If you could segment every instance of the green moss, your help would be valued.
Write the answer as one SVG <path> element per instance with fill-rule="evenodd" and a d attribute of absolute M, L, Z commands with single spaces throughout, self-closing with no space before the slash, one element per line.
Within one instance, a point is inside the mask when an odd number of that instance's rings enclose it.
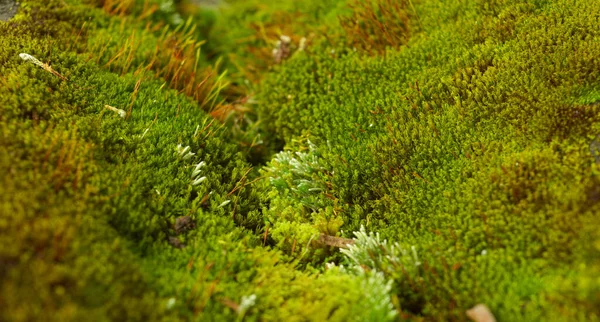
<path fill-rule="evenodd" d="M 397 50 L 388 49 L 384 56 L 370 57 L 345 47 L 333 47 L 325 42 L 295 56 L 266 79 L 258 95 L 258 110 L 268 132 L 288 142 L 308 131 L 324 151 L 321 162 L 332 173 L 330 194 L 341 208 L 342 231 L 356 231 L 361 224 L 389 239 L 416 246 L 428 269 L 416 276 L 395 276 L 401 306 L 407 313 L 442 319 L 463 319 L 465 310 L 478 302 L 486 303 L 503 320 L 575 319 L 567 305 L 548 304 L 554 290 L 540 284 L 528 288 L 530 281 L 561 276 L 556 269 L 578 265 L 574 257 L 584 255 L 596 258 L 596 251 L 583 251 L 580 246 L 598 237 L 580 233 L 585 222 L 593 221 L 599 205 L 589 197 L 597 171 L 587 147 L 598 132 L 598 106 L 592 104 L 598 84 L 598 47 L 592 39 L 598 39 L 596 24 L 599 13 L 591 3 L 562 1 L 531 3 L 508 2 L 464 4 L 455 16 L 437 15 L 438 1 L 414 2 L 423 30 Z M 531 308 L 516 311 L 505 302 L 505 295 L 514 293 L 515 307 L 532 300 Z M 584 309 L 579 318 L 597 318 L 597 311 Z M 281 209 L 286 207 L 276 199 L 272 199 Z M 486 263 L 478 262 L 484 251 Z"/>
<path fill-rule="evenodd" d="M 234 1 L 217 13 L 189 12 L 193 20 L 179 21 L 173 1 L 51 1 L 27 0 L 13 20 L 0 23 L 0 171 L 5 174 L 0 181 L 0 307 L 0 320 L 358 320 L 466 320 L 465 310 L 484 302 L 500 321 L 599 320 L 599 236 L 600 168 L 594 148 L 600 128 L 600 55 L 599 9 L 594 1 L 409 1 L 401 5 L 401 21 L 393 19 L 381 0 L 348 7 L 345 1 L 286 2 Z M 343 252 L 316 242 L 320 234 L 349 238 L 358 230 L 355 246 Z M 174 228 L 178 217 L 188 216 L 195 227 L 182 233 Z M 20 59 L 19 53 L 29 53 L 48 65 L 45 69 Z M 377 28 L 403 34 L 381 38 Z M 274 43 L 289 35 L 290 48 Z M 65 80 L 49 72 L 49 66 Z"/>
<path fill-rule="evenodd" d="M 12 308 L 2 312 L 2 319 L 15 320 L 43 319 L 52 320 L 110 319 L 144 320 L 212 317 L 233 318 L 239 314 L 235 308 L 243 295 L 258 294 L 256 308 L 244 313 L 247 317 L 266 314 L 277 316 L 295 315 L 324 296 L 312 289 L 313 276 L 294 271 L 293 266 L 278 263 L 277 252 L 256 248 L 257 239 L 236 225 L 254 229 L 263 223 L 259 210 L 259 192 L 243 185 L 251 168 L 221 125 L 205 114 L 197 102 L 166 88 L 151 72 L 100 67 L 88 57 L 97 57 L 92 48 L 75 40 L 87 15 L 95 17 L 82 35 L 88 42 L 102 39 L 104 31 L 112 33 L 108 15 L 82 4 L 67 8 L 59 1 L 46 6 L 32 1 L 23 3 L 23 10 L 16 20 L 2 25 L 2 145 L 2 168 L 4 173 L 2 185 L 2 306 Z M 283 298 L 267 296 L 260 288 L 263 283 L 297 284 L 295 292 L 314 294 L 310 299 L 297 298 L 293 292 Z M 70 80 L 64 81 L 36 66 L 20 60 L 20 52 L 26 52 L 46 62 L 52 60 L 52 68 Z M 190 215 L 198 229 L 176 237 L 172 226 L 177 216 Z M 205 181 L 195 185 L 192 173 L 199 162 L 207 164 L 201 170 Z M 314 307 L 313 318 L 337 307 L 340 300 L 333 298 L 329 308 Z M 169 237 L 178 238 L 186 247 L 180 250 L 168 244 Z M 106 109 L 105 104 L 123 109 L 125 117 Z M 184 158 L 178 152 L 178 145 L 190 147 Z M 43 37 L 42 28 L 47 27 L 53 38 Z M 280 309 L 280 303 L 287 303 L 294 309 Z M 36 14 L 44 17 L 36 28 Z M 328 288 L 331 282 L 323 281 L 322 287 Z M 136 29 L 142 35 L 150 31 Z"/>

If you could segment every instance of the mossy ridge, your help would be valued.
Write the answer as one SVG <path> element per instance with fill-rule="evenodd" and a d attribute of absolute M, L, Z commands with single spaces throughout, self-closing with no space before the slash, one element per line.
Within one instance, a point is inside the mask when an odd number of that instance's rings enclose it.
<path fill-rule="evenodd" d="M 552 286 L 531 282 L 563 280 L 566 269 L 584 264 L 583 280 L 589 281 L 598 253 L 597 242 L 599 235 L 582 231 L 584 223 L 597 222 L 598 200 L 594 195 L 598 169 L 587 147 L 599 131 L 598 106 L 590 103 L 598 86 L 598 24 L 600 13 L 592 1 L 536 1 L 461 2 L 454 14 L 435 14 L 442 9 L 437 1 L 414 1 L 424 29 L 399 50 L 388 50 L 383 57 L 369 57 L 324 43 L 295 56 L 264 80 L 257 105 L 266 131 L 289 142 L 306 132 L 324 150 L 323 163 L 331 174 L 333 196 L 342 206 L 343 231 L 353 231 L 363 224 L 390 239 L 416 245 L 428 267 L 417 276 L 395 276 L 398 293 L 406 311 L 434 319 L 463 319 L 464 310 L 478 301 L 489 303 L 499 317 L 507 320 L 598 319 L 598 312 L 577 293 L 562 298 Z M 286 207 L 281 194 L 267 197 L 278 210 Z M 520 311 L 503 302 L 505 294 L 515 294 L 514 306 L 525 304 Z M 593 294 L 599 285 L 592 281 L 581 294 Z M 567 278 L 575 284 L 573 274 Z"/>
<path fill-rule="evenodd" d="M 144 73 L 117 75 L 89 63 L 86 45 L 64 45 L 68 35 L 75 35 L 89 15 L 107 22 L 102 12 L 83 5 L 64 7 L 61 0 L 43 5 L 36 1 L 23 1 L 23 10 L 14 21 L 1 25 L 2 60 L 2 169 L 12 175 L 2 177 L 2 238 L 3 286 L 2 290 L 3 318 L 11 320 L 45 319 L 54 320 L 108 319 L 151 320 L 190 319 L 208 317 L 234 319 L 242 315 L 252 320 L 262 317 L 302 317 L 313 320 L 327 317 L 342 320 L 365 313 L 351 310 L 361 298 L 353 284 L 361 281 L 348 276 L 321 277 L 295 271 L 293 265 L 280 262 L 277 252 L 252 247 L 259 244 L 256 238 L 236 226 L 234 222 L 251 228 L 260 223 L 257 211 L 258 192 L 247 187 L 235 189 L 250 168 L 234 144 L 229 144 L 227 132 L 199 109 L 192 100 L 162 86 L 161 82 Z M 186 214 L 195 218 L 198 229 L 178 237 L 187 246 L 180 251 L 167 244 L 166 237 L 174 233 L 170 226 L 175 217 Z M 20 60 L 18 54 L 25 51 L 47 62 L 70 81 L 62 81 L 43 70 Z M 202 170 L 207 180 L 194 187 L 190 176 L 197 162 L 207 163 Z M 257 295 L 256 304 L 243 312 L 238 310 L 242 296 Z M 108 104 L 124 110 L 125 118 L 103 107 Z M 177 144 L 191 147 L 186 155 L 178 154 Z M 86 36 L 88 40 L 95 37 L 93 27 Z M 329 290 L 335 290 L 339 295 L 330 296 Z M 41 16 L 41 28 L 34 23 Z"/>

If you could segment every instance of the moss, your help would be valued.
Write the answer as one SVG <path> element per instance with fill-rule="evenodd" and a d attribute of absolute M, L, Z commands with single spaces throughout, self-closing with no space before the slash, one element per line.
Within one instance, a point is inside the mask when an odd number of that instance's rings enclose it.
<path fill-rule="evenodd" d="M 589 189 L 594 185 L 596 167 L 587 147 L 598 131 L 598 107 L 589 103 L 598 84 L 598 63 L 591 53 L 600 49 L 589 41 L 599 36 L 593 24 L 598 21 L 598 11 L 589 3 L 562 1 L 529 3 L 509 2 L 463 4 L 463 9 L 454 16 L 437 15 L 437 1 L 423 1 L 414 3 L 421 32 L 396 49 L 388 49 L 383 56 L 370 57 L 347 47 L 336 47 L 326 42 L 294 57 L 264 81 L 258 95 L 258 109 L 266 131 L 289 142 L 308 131 L 323 150 L 322 162 L 333 175 L 330 179 L 332 187 L 328 192 L 339 205 L 343 232 L 355 231 L 362 225 L 392 240 L 405 242 L 418 248 L 427 269 L 416 276 L 394 276 L 403 310 L 409 315 L 422 315 L 439 319 L 463 319 L 465 310 L 479 301 L 491 304 L 492 311 L 505 320 L 572 319 L 574 313 L 563 305 L 554 309 L 546 301 L 553 291 L 539 285 L 528 288 L 531 280 L 559 277 L 558 269 L 578 264 L 573 258 L 584 253 L 593 258 L 594 251 L 587 253 L 578 248 L 596 237 L 581 233 L 582 223 L 593 219 L 598 204 L 586 202 Z M 514 293 L 516 303 L 532 300 L 531 307 L 518 312 L 505 303 L 505 296 Z M 584 309 L 580 317 L 595 318 L 598 312 Z M 485 264 L 479 261 L 482 251 L 495 259 Z"/>
<path fill-rule="evenodd" d="M 121 65 L 117 69 L 108 64 L 97 65 L 98 50 L 77 38 L 100 42 L 106 33 L 115 35 L 120 31 L 112 27 L 116 18 L 107 16 L 102 10 L 79 4 L 67 7 L 59 1 L 43 5 L 34 1 L 23 1 L 23 10 L 14 20 L 2 26 L 2 153 L 3 180 L 2 185 L 2 295 L 3 319 L 14 320 L 44 319 L 53 320 L 110 319 L 145 320 L 191 318 L 203 316 L 235 318 L 242 295 L 259 294 L 255 310 L 244 313 L 248 316 L 270 312 L 276 316 L 296 315 L 307 303 L 315 303 L 321 296 L 310 288 L 315 277 L 294 270 L 290 265 L 277 265 L 277 252 L 255 248 L 258 243 L 250 232 L 262 223 L 258 207 L 258 191 L 247 189 L 245 184 L 250 168 L 235 144 L 228 143 L 228 135 L 222 125 L 204 113 L 195 99 L 165 88 L 163 75 Z M 288 294 L 276 304 L 289 303 L 294 310 L 277 311 L 264 292 L 257 292 L 261 284 L 275 282 L 296 285 L 300 293 L 315 294 L 307 301 Z M 176 217 L 189 214 L 197 224 L 197 229 L 176 237 L 186 246 L 181 250 L 173 248 L 167 241 L 176 234 L 172 226 Z M 26 52 L 39 58 L 69 80 L 64 81 L 36 66 L 20 60 L 19 52 Z M 196 163 L 206 163 L 202 170 L 206 181 L 194 186 L 192 175 Z M 131 29 L 148 39 L 154 37 L 151 31 L 133 25 Z M 131 65 L 146 63 L 153 57 L 141 54 Z M 106 108 L 105 104 L 124 110 L 124 118 Z M 190 147 L 185 158 L 178 153 L 177 145 Z M 311 316 L 323 315 L 326 310 L 316 310 Z M 340 302 L 333 298 L 330 310 Z M 186 66 L 186 72 L 191 73 L 194 66 Z M 235 223 L 251 230 L 236 228 Z M 213 271 L 206 267 L 216 265 Z"/>
<path fill-rule="evenodd" d="M 484 302 L 500 321 L 598 320 L 599 227 L 599 166 L 594 150 L 600 127 L 599 9 L 593 1 L 408 1 L 397 7 L 385 7 L 386 2 L 310 1 L 302 4 L 264 1 L 233 1 L 219 12 L 175 11 L 186 6 L 172 1 L 25 1 L 13 19 L 0 23 L 0 170 L 5 173 L 0 182 L 0 291 L 1 320 L 385 320 L 466 320 L 465 310 Z M 358 230 L 354 246 L 345 252 L 313 242 L 321 234 L 349 238 Z M 46 64 L 43 69 L 18 57 L 26 52 Z M 178 218 L 186 216 L 192 223 L 186 231 L 175 229 Z M 324 265 L 331 261 L 348 268 Z"/>

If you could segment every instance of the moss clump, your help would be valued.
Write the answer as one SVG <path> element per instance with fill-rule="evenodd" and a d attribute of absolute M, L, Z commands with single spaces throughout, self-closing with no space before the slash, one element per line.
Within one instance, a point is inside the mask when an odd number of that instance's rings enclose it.
<path fill-rule="evenodd" d="M 349 285 L 336 288 L 339 280 L 296 271 L 293 265 L 282 262 L 277 251 L 262 249 L 253 231 L 263 223 L 259 210 L 259 190 L 250 189 L 246 183 L 254 174 L 222 124 L 203 112 L 211 101 L 186 96 L 170 89 L 179 87 L 170 74 L 147 68 L 154 57 L 139 47 L 120 51 L 110 42 L 105 51 L 97 50 L 97 43 L 112 39 L 123 39 L 116 22 L 131 23 L 130 16 L 108 16 L 104 10 L 82 3 L 23 1 L 22 10 L 13 20 L 0 26 L 2 88 L 0 94 L 2 105 L 1 167 L 4 174 L 0 190 L 2 211 L 0 260 L 2 273 L 1 299 L 3 320 L 163 320 L 208 318 L 221 319 L 298 316 L 314 319 L 325 316 L 349 317 L 351 310 L 347 309 L 334 313 L 340 306 L 350 307 L 362 297 L 351 289 L 353 278 L 342 278 Z M 161 31 L 132 23 L 129 28 L 153 50 Z M 23 52 L 33 55 L 66 77 L 61 79 L 18 57 Z M 173 227 L 177 217 L 189 215 L 197 228 L 179 234 Z M 330 297 L 324 290 L 335 289 L 352 297 Z M 114 50 L 117 58 L 103 64 L 103 55 Z M 252 294 L 256 303 L 240 310 L 241 302 L 247 303 Z M 182 67 L 191 76 L 199 64 Z M 265 284 L 282 290 L 276 295 Z M 131 60 L 118 60 L 127 54 Z M 216 87 L 207 96 L 215 95 Z"/>
<path fill-rule="evenodd" d="M 557 304 L 555 290 L 545 282 L 563 278 L 566 267 L 595 265 L 598 250 L 583 245 L 597 243 L 598 235 L 581 232 L 584 224 L 595 220 L 599 200 L 591 201 L 589 191 L 594 189 L 598 170 L 588 146 L 599 131 L 598 107 L 587 97 L 598 88 L 597 27 L 599 12 L 591 2 L 554 1 L 534 2 L 457 3 L 449 7 L 453 15 L 442 14 L 439 1 L 415 1 L 410 24 L 419 27 L 404 46 L 390 44 L 382 55 L 372 57 L 362 42 L 353 47 L 337 47 L 327 42 L 312 46 L 277 69 L 264 81 L 257 97 L 259 114 L 270 134 L 289 143 L 308 132 L 323 152 L 320 161 L 331 175 L 327 194 L 337 203 L 337 215 L 343 223 L 338 233 L 358 230 L 361 224 L 388 239 L 416 247 L 424 264 L 417 274 L 395 267 L 388 275 L 394 280 L 401 308 L 407 316 L 423 316 L 444 320 L 465 318 L 464 311 L 479 302 L 488 303 L 501 320 L 516 320 L 597 318 L 598 312 L 575 298 Z M 377 22 L 357 13 L 349 18 L 355 27 Z M 270 196 L 266 199 L 284 209 L 278 198 Z"/>
<path fill-rule="evenodd" d="M 1 320 L 353 320 L 467 320 L 466 309 L 484 302 L 500 321 L 599 320 L 600 264 L 598 135 L 600 131 L 600 10 L 594 1 L 461 1 L 417 0 L 402 2 L 309 1 L 302 4 L 265 1 L 233 1 L 219 12 L 176 11 L 189 5 L 167 1 L 26 1 L 12 20 L 0 23 L 0 170 L 5 173 L 0 182 L 0 292 Z M 343 251 L 317 242 L 323 234 L 354 244 Z M 44 69 L 18 57 L 25 52 L 45 63 Z M 187 229 L 177 228 L 183 217 Z"/>

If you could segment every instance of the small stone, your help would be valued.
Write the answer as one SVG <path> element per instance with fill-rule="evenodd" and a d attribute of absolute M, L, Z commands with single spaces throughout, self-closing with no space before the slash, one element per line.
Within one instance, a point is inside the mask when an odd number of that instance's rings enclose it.
<path fill-rule="evenodd" d="M 181 216 L 177 218 L 176 219 L 175 226 L 175 230 L 177 234 L 179 234 L 183 233 L 192 229 L 196 226 L 192 218 L 188 216 Z"/>
<path fill-rule="evenodd" d="M 473 321 L 478 322 L 496 322 L 495 318 L 487 306 L 483 304 L 479 304 L 477 305 L 471 309 L 466 311 L 466 315 Z"/>
<path fill-rule="evenodd" d="M 15 0 L 0 0 L 0 21 L 7 21 L 11 19 L 15 15 L 17 11 L 18 5 Z"/>

